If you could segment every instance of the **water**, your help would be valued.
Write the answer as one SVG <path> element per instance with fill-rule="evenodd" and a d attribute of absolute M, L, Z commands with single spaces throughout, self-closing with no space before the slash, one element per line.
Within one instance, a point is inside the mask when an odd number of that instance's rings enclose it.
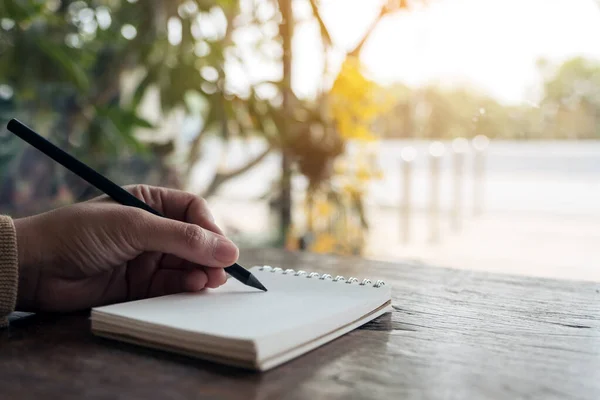
<path fill-rule="evenodd" d="M 492 141 L 486 153 L 484 188 L 484 203 L 486 212 L 540 213 L 600 216 L 600 141 L 533 141 L 529 142 L 513 141 Z M 384 172 L 383 180 L 371 182 L 367 202 L 373 206 L 397 207 L 400 203 L 402 192 L 400 153 L 407 146 L 412 146 L 418 151 L 414 166 L 412 203 L 416 209 L 425 209 L 430 201 L 431 183 L 428 160 L 426 156 L 430 141 L 384 140 L 377 145 L 378 162 Z M 251 171 L 227 182 L 219 191 L 219 195 L 234 199 L 259 197 L 269 191 L 279 175 L 280 155 L 271 154 Z M 219 152 L 223 145 L 217 141 L 207 141 L 203 151 L 203 158 L 195 170 L 192 188 L 199 190 L 206 185 L 219 160 Z M 226 164 L 228 168 L 235 168 L 262 151 L 265 145 L 259 139 L 246 142 L 233 142 L 228 152 Z M 451 155 L 447 152 L 442 159 L 441 190 L 441 206 L 447 210 L 452 203 L 454 186 Z M 467 154 L 464 181 L 462 186 L 464 205 L 468 210 L 473 204 L 473 175 L 472 154 Z M 301 189 L 307 184 L 302 177 L 295 177 L 293 187 Z M 448 149 L 450 142 L 444 142 Z"/>

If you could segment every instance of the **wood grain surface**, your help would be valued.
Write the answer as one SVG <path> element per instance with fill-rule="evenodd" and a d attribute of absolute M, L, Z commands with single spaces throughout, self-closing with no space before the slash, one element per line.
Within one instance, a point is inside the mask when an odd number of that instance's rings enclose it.
<path fill-rule="evenodd" d="M 54 398 L 59 399 L 371 399 L 600 399 L 600 283 L 546 280 L 439 268 L 420 265 L 382 263 L 356 258 L 341 258 L 269 249 L 242 250 L 240 263 L 248 267 L 262 264 L 362 278 L 383 279 L 392 286 L 394 311 L 308 354 L 266 373 L 251 372 L 105 340 L 90 334 L 88 312 L 68 315 L 40 315 L 15 321 L 9 329 L 0 331 L 0 399 Z"/>

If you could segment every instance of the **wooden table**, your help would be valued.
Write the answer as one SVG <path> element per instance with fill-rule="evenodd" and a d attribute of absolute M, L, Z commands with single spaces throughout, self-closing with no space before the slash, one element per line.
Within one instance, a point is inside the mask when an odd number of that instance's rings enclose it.
<path fill-rule="evenodd" d="M 384 316 L 304 356 L 264 374 L 250 372 L 99 339 L 90 333 L 87 313 L 64 316 L 35 316 L 0 332 L 0 398 L 101 399 L 337 399 L 363 398 L 371 399 L 600 399 L 600 284 L 536 279 L 436 268 L 419 265 L 402 265 L 263 249 L 242 251 L 241 264 L 248 266 L 261 264 L 350 276 L 384 279 L 393 286 L 394 314 Z"/>

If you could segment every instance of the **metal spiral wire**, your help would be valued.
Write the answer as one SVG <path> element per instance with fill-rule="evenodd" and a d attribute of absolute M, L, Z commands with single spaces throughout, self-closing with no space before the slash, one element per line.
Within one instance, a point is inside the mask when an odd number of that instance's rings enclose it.
<path fill-rule="evenodd" d="M 385 286 L 385 282 L 382 280 L 378 280 L 373 284 L 370 279 L 364 279 L 361 281 L 355 277 L 350 277 L 347 279 L 343 276 L 339 275 L 334 278 L 329 274 L 320 274 L 316 272 L 309 272 L 302 270 L 287 269 L 283 270 L 282 268 L 276 267 L 274 268 L 267 265 L 259 266 L 259 270 L 274 273 L 280 273 L 284 275 L 304 276 L 309 279 L 329 280 L 335 282 L 350 284 L 358 284 L 361 286 L 366 286 L 371 285 L 376 288 Z"/>

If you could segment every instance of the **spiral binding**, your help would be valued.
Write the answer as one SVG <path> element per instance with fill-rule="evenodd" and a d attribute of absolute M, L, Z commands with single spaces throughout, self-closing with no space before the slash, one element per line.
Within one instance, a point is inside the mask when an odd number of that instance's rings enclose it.
<path fill-rule="evenodd" d="M 309 279 L 330 280 L 334 282 L 337 282 L 349 284 L 354 284 L 358 283 L 359 285 L 364 286 L 372 284 L 372 281 L 368 279 L 363 279 L 361 283 L 356 277 L 350 277 L 346 280 L 344 276 L 339 275 L 334 278 L 329 274 L 320 274 L 316 272 L 312 272 L 308 273 L 307 271 L 301 270 L 288 269 L 284 270 L 278 267 L 273 268 L 273 267 L 266 265 L 258 267 L 260 271 L 265 271 L 275 273 L 281 273 L 285 275 L 304 276 Z M 378 288 L 386 285 L 383 280 L 377 280 L 372 286 Z"/>

